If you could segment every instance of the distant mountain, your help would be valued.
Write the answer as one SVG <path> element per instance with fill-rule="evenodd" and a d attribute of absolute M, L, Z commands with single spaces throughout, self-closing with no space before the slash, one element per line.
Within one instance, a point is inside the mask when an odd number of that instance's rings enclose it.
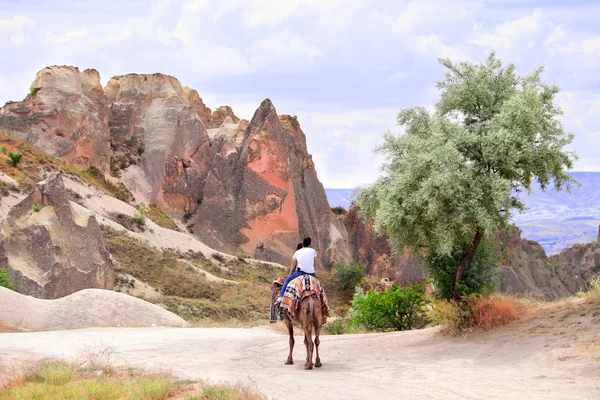
<path fill-rule="evenodd" d="M 549 255 L 557 254 L 563 249 L 577 243 L 588 243 L 597 239 L 600 220 L 600 172 L 573 172 L 573 177 L 579 181 L 582 186 L 573 188 L 570 193 L 565 191 L 559 192 L 549 189 L 544 193 L 537 184 L 529 195 L 524 193 L 520 195 L 528 208 L 523 214 L 514 215 L 514 221 L 522 230 L 522 236 L 540 243 Z M 329 202 L 332 207 L 337 206 L 349 207 L 352 202 L 351 195 L 354 189 L 326 189 Z"/>

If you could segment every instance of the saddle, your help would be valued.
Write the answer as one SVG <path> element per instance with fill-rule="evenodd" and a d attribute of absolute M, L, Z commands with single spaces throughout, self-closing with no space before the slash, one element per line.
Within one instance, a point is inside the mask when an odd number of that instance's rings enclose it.
<path fill-rule="evenodd" d="M 287 287 L 278 310 L 274 303 L 279 293 L 276 289 L 280 289 L 285 279 L 280 278 L 271 284 L 272 293 L 271 306 L 271 311 L 270 322 L 277 322 L 277 315 L 278 311 L 289 315 L 292 320 L 295 318 L 295 313 L 301 300 L 309 296 L 316 296 L 321 305 L 321 310 L 325 320 L 329 314 L 329 307 L 325 291 L 318 280 L 310 275 L 303 275 L 290 281 Z"/>

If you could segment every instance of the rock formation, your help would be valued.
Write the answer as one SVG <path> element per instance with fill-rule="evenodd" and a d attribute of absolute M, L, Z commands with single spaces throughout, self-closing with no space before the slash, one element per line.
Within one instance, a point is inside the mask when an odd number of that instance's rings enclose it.
<path fill-rule="evenodd" d="M 63 297 L 79 290 L 89 288 L 112 289 L 114 265 L 99 225 L 94 217 L 84 218 L 78 217 L 73 211 L 67 197 L 67 192 L 60 174 L 52 173 L 46 180 L 38 183 L 34 191 L 21 202 L 12 208 L 3 222 L 1 230 L 2 236 L 1 261 L 7 270 L 11 281 L 21 293 L 48 299 Z"/>
<path fill-rule="evenodd" d="M 14 137 L 25 140 L 53 155 L 61 158 L 80 167 L 85 168 L 93 165 L 105 172 L 109 169 L 110 153 L 108 122 L 108 108 L 101 84 L 99 74 L 96 70 L 86 69 L 81 73 L 77 67 L 55 66 L 41 69 L 32 85 L 30 93 L 23 101 L 8 103 L 0 109 L 0 129 L 11 133 Z"/>
<path fill-rule="evenodd" d="M 501 280 L 499 286 L 500 291 L 504 293 L 529 296 L 549 300 L 572 295 L 587 288 L 590 280 L 596 275 L 600 273 L 600 252 L 597 241 L 584 246 L 576 245 L 563 251 L 559 255 L 548 258 L 542 246 L 537 242 L 521 238 L 519 229 L 515 226 L 510 226 L 505 232 L 500 234 L 500 249 L 502 253 L 507 255 L 501 266 Z"/>
<path fill-rule="evenodd" d="M 213 146 L 217 152 L 205 186 L 205 194 L 194 222 L 194 233 L 211 246 L 233 252 L 239 249 L 248 254 L 253 254 L 259 258 L 288 264 L 297 244 L 303 236 L 311 236 L 323 262 L 329 262 L 336 258 L 348 258 L 349 254 L 341 232 L 342 226 L 333 217 L 322 185 L 318 180 L 314 165 L 306 147 L 306 140 L 296 117 L 278 116 L 272 103 L 267 98 L 255 113 L 242 138 L 240 131 L 226 131 L 233 122 L 227 118 L 220 129 L 221 133 L 211 132 L 214 138 L 223 138 Z"/>
<path fill-rule="evenodd" d="M 396 282 L 415 282 L 421 280 L 424 276 L 420 258 L 407 251 L 401 255 L 393 255 L 389 245 L 387 236 L 378 234 L 374 231 L 372 225 L 365 224 L 358 216 L 358 207 L 352 205 L 346 214 L 341 218 L 348 233 L 348 239 L 349 247 L 353 250 L 352 259 L 366 267 L 366 273 L 370 275 L 389 278 Z"/>
<path fill-rule="evenodd" d="M 170 76 L 161 74 L 144 75 L 129 74 L 109 79 L 105 91 L 110 107 L 110 132 L 113 143 L 124 143 L 126 147 L 134 147 L 133 153 L 138 152 L 140 160 L 133 163 L 117 159 L 113 160 L 113 164 L 118 164 L 116 168 L 121 169 L 122 181 L 131 190 L 138 201 L 155 202 L 167 210 L 181 215 L 194 210 L 198 199 L 202 199 L 204 182 L 214 156 L 205 127 L 197 111 L 205 113 L 205 107 L 196 92 L 182 87 L 178 80 Z"/>

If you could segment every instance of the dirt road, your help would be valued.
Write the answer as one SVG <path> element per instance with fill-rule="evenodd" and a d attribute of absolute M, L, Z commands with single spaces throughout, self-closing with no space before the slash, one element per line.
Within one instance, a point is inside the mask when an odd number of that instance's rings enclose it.
<path fill-rule="evenodd" d="M 284 366 L 287 350 L 287 338 L 274 330 L 264 327 L 249 329 L 217 328 L 110 328 L 28 333 L 0 333 L 0 362 L 6 366 L 47 357 L 69 360 L 79 360 L 104 349 L 111 349 L 106 354 L 115 365 L 137 367 L 149 370 L 170 372 L 181 378 L 249 383 L 272 399 L 464 399 L 595 399 L 600 398 L 600 361 L 589 355 L 587 343 L 600 343 L 600 330 L 595 320 L 570 314 L 559 325 L 548 324 L 559 314 L 504 328 L 494 332 L 471 335 L 468 339 L 437 336 L 435 329 L 385 334 L 322 336 L 321 349 L 323 368 L 310 371 L 303 371 L 304 348 L 301 337 L 297 337 L 294 366 Z M 579 323 L 568 318 L 583 318 L 586 323 Z M 576 325 L 566 330 L 564 326 Z"/>

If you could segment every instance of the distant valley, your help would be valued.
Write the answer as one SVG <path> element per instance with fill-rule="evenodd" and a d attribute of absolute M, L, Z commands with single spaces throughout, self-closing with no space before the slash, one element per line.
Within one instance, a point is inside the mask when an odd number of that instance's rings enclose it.
<path fill-rule="evenodd" d="M 522 231 L 522 237 L 539 242 L 549 255 L 557 254 L 565 248 L 577 243 L 587 243 L 597 239 L 600 220 L 600 172 L 575 172 L 571 174 L 582 186 L 572 188 L 570 193 L 565 191 L 559 192 L 552 190 L 542 191 L 537 184 L 529 195 L 525 194 L 521 195 L 528 209 L 522 214 L 515 214 L 514 221 Z M 353 189 L 325 189 L 331 207 L 340 206 L 347 208 L 351 205 Z"/>

